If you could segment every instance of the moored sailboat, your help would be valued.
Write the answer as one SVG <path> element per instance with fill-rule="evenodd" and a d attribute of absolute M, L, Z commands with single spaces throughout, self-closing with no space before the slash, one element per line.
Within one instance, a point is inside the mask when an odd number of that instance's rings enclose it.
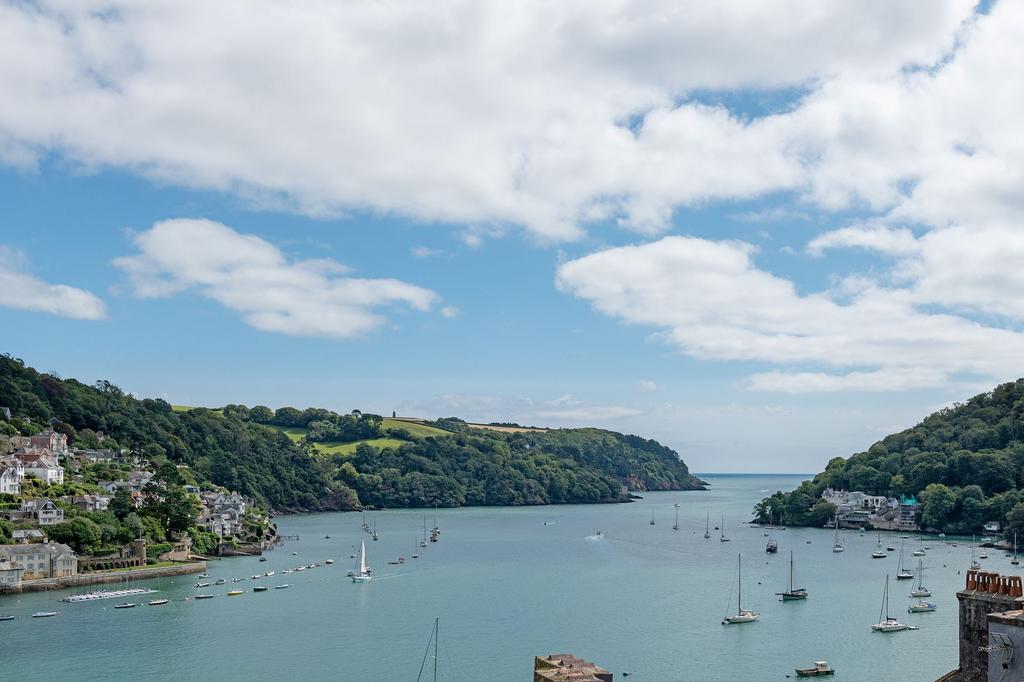
<path fill-rule="evenodd" d="M 675 514 L 675 519 L 673 527 L 673 530 L 678 531 L 679 529 L 678 520 L 679 506 L 678 502 L 674 504 Z"/>
<path fill-rule="evenodd" d="M 919 559 L 918 566 L 918 578 L 917 585 L 911 592 L 910 596 L 918 598 L 931 596 L 931 591 L 927 588 L 923 586 L 923 562 Z"/>
<path fill-rule="evenodd" d="M 871 626 L 872 631 L 887 633 L 908 630 L 917 628 L 900 622 L 896 619 L 890 616 L 888 611 L 889 601 L 889 577 L 887 574 L 882 606 L 880 613 L 880 622 Z M 884 612 L 884 619 L 882 616 Z"/>
<path fill-rule="evenodd" d="M 709 539 L 711 537 L 710 530 L 709 515 L 709 511 L 707 512 L 706 521 L 706 530 L 704 536 L 705 539 Z"/>
<path fill-rule="evenodd" d="M 835 516 L 834 533 L 834 544 L 833 542 L 832 552 L 837 553 L 844 551 L 844 547 L 839 538 L 838 531 L 838 512 Z"/>
<path fill-rule="evenodd" d="M 899 580 L 913 579 L 914 575 L 912 571 L 904 566 L 903 562 L 904 558 L 904 552 L 901 544 L 899 557 L 898 570 L 896 575 L 896 579 Z"/>
<path fill-rule="evenodd" d="M 728 542 L 732 540 L 724 534 L 724 513 L 722 516 L 722 522 L 720 528 L 720 542 Z"/>
<path fill-rule="evenodd" d="M 741 555 L 738 555 L 737 604 L 737 613 L 733 615 L 728 615 L 722 619 L 722 624 L 739 624 L 753 622 L 759 619 L 760 614 L 751 610 L 742 608 L 742 578 Z"/>
<path fill-rule="evenodd" d="M 789 589 L 781 593 L 775 593 L 782 597 L 782 601 L 790 601 L 807 599 L 808 594 L 806 590 L 807 589 L 794 587 L 794 558 L 792 550 L 791 553 L 789 578 Z"/>

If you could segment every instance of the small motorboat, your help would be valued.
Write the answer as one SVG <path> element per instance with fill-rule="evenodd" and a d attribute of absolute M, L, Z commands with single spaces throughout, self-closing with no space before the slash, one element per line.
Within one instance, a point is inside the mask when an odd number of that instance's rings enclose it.
<path fill-rule="evenodd" d="M 255 575 L 251 576 L 252 581 L 253 580 L 257 580 L 261 578 L 263 576 L 259 575 Z"/>
<path fill-rule="evenodd" d="M 124 603 L 113 606 L 116 609 L 122 609 L 133 608 L 137 605 L 134 603 Z"/>
<path fill-rule="evenodd" d="M 196 600 L 205 599 L 210 599 L 214 597 L 216 595 L 208 594 L 203 594 L 201 595 L 196 595 L 195 598 Z"/>
<path fill-rule="evenodd" d="M 40 618 L 51 617 L 59 615 L 59 612 L 53 612 L 41 611 L 33 614 L 32 617 L 35 618 Z"/>
<path fill-rule="evenodd" d="M 255 592 L 263 592 L 268 590 L 269 588 L 266 586 L 258 586 L 253 588 L 254 593 Z"/>
<path fill-rule="evenodd" d="M 886 551 L 896 551 L 896 547 L 892 544 L 890 544 L 886 546 Z"/>
<path fill-rule="evenodd" d="M 912 556 L 925 556 L 926 552 L 922 549 L 917 549 L 919 550 L 915 550 L 912 552 Z"/>
<path fill-rule="evenodd" d="M 273 576 L 276 573 L 273 571 L 269 571 L 264 574 L 267 577 Z"/>
<path fill-rule="evenodd" d="M 296 552 L 292 552 L 291 555 L 296 556 L 299 554 Z"/>
<path fill-rule="evenodd" d="M 0 615 L 0 621 L 11 621 L 15 619 L 15 615 Z"/>
<path fill-rule="evenodd" d="M 811 677 L 832 675 L 836 672 L 830 667 L 826 661 L 814 661 L 814 667 L 809 669 L 795 669 L 796 675 L 799 677 Z"/>
<path fill-rule="evenodd" d="M 280 585 L 278 585 L 273 588 L 277 590 L 282 589 L 286 589 L 290 587 L 290 584 L 284 584 Z"/>
<path fill-rule="evenodd" d="M 268 558 L 264 556 L 261 556 L 259 560 L 260 562 L 264 562 L 268 561 Z"/>
<path fill-rule="evenodd" d="M 390 561 L 389 560 L 388 565 L 399 565 L 400 563 L 399 561 L 395 560 L 394 561 Z"/>
<path fill-rule="evenodd" d="M 908 613 L 918 613 L 933 612 L 937 609 L 937 604 L 926 602 L 922 600 L 911 604 L 908 608 Z"/>
<path fill-rule="evenodd" d="M 875 550 L 871 555 L 872 559 L 882 559 L 887 558 L 888 555 L 884 552 L 880 550 Z"/>
<path fill-rule="evenodd" d="M 208 587 L 210 586 L 210 583 L 206 582 L 197 582 L 194 586 L 196 589 Z"/>
<path fill-rule="evenodd" d="M 204 572 L 197 577 L 202 578 L 209 578 L 210 576 L 209 574 Z"/>
<path fill-rule="evenodd" d="M 150 606 L 155 606 L 164 605 L 169 603 L 169 599 L 155 599 L 149 601 L 148 604 Z"/>
<path fill-rule="evenodd" d="M 227 593 L 228 596 L 238 596 L 244 594 L 244 590 L 232 590 Z"/>
<path fill-rule="evenodd" d="M 331 537 L 330 535 L 326 535 L 325 538 L 326 539 L 330 539 Z"/>
<path fill-rule="evenodd" d="M 328 565 L 333 564 L 335 560 L 331 559 L 326 559 L 324 563 Z"/>
<path fill-rule="evenodd" d="M 778 553 L 778 545 L 776 541 L 769 539 L 766 546 L 766 553 Z"/>
<path fill-rule="evenodd" d="M 986 559 L 989 557 L 988 556 L 987 552 L 983 551 L 981 551 L 978 555 L 979 560 L 980 559 Z"/>
<path fill-rule="evenodd" d="M 283 574 L 288 574 L 293 573 L 293 569 L 285 569 L 284 571 L 283 569 Z"/>
<path fill-rule="evenodd" d="M 232 583 L 242 582 L 240 581 L 244 579 L 242 578 L 241 578 L 236 577 L 231 580 Z"/>
<path fill-rule="evenodd" d="M 215 581 L 214 585 L 222 585 L 226 583 L 227 581 L 224 579 L 222 578 Z"/>

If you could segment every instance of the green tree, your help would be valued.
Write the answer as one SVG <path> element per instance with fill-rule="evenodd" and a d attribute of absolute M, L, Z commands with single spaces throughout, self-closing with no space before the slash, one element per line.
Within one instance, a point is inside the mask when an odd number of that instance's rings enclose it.
<path fill-rule="evenodd" d="M 80 516 L 49 527 L 47 534 L 51 539 L 68 545 L 78 553 L 87 553 L 98 546 L 102 538 L 102 528 L 91 519 L 84 516 Z"/>
<path fill-rule="evenodd" d="M 925 527 L 930 528 L 943 529 L 949 522 L 950 516 L 956 505 L 956 495 L 946 484 L 932 483 L 927 486 L 923 494 L 924 502 L 922 513 L 922 521 Z"/>
<path fill-rule="evenodd" d="M 108 510 L 115 515 L 118 519 L 123 521 L 128 515 L 134 512 L 135 508 L 135 504 L 129 492 L 122 488 L 118 488 L 115 492 L 108 506 Z"/>

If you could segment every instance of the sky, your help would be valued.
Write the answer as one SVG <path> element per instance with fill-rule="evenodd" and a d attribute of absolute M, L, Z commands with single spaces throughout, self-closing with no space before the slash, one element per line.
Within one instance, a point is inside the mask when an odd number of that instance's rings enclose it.
<path fill-rule="evenodd" d="M 661 0 L 560 2 L 194 2 L 190 0 L 0 2 L 0 349 L 37 368 L 84 381 L 109 380 L 134 394 L 186 405 L 265 404 L 555 426 L 597 426 L 652 437 L 676 449 L 695 472 L 814 472 L 945 406 L 1024 375 L 1024 134 L 1024 3 L 953 0 L 719 2 L 689 5 Z"/>

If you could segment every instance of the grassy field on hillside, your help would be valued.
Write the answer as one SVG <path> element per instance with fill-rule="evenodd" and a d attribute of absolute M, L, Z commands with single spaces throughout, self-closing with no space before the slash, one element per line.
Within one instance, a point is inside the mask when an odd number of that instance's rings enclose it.
<path fill-rule="evenodd" d="M 345 443 L 316 443 L 315 446 L 319 452 L 326 454 L 350 454 L 354 453 L 358 445 L 364 444 L 382 449 L 399 447 L 407 442 L 402 440 L 391 438 L 377 438 Z"/>
<path fill-rule="evenodd" d="M 410 435 L 419 437 L 442 436 L 452 435 L 449 431 L 441 429 L 421 423 L 389 418 L 385 418 L 382 425 L 385 428 L 401 429 L 407 431 Z"/>

